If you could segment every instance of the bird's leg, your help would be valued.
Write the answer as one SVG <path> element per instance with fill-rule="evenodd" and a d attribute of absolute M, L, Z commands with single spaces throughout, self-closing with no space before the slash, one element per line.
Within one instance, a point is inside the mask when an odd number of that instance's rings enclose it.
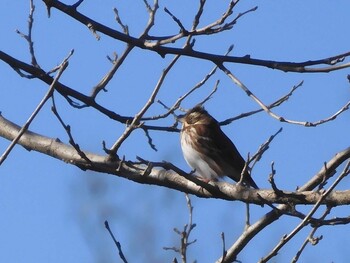
<path fill-rule="evenodd" d="M 189 175 L 191 175 L 195 174 L 196 170 L 197 169 L 194 169 L 190 171 Z"/>

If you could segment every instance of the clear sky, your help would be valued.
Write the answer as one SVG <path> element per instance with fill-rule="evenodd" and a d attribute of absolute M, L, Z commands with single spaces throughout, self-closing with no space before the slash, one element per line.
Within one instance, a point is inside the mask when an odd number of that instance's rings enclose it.
<path fill-rule="evenodd" d="M 103 224 L 107 219 L 130 262 L 171 262 L 176 253 L 161 249 L 178 245 L 179 237 L 173 231 L 174 227 L 181 229 L 189 221 L 184 193 L 156 186 L 140 185 L 118 177 L 84 171 L 47 156 L 16 146 L 0 169 L 0 262 L 120 262 L 116 249 Z M 350 1 L 309 1 L 242 1 L 235 9 L 235 15 L 258 5 L 258 10 L 240 19 L 231 31 L 215 36 L 196 37 L 195 50 L 224 54 L 230 45 L 234 44 L 233 54 L 237 56 L 250 55 L 255 58 L 296 62 L 323 58 L 350 51 L 349 24 Z M 349 146 L 350 136 L 349 111 L 334 121 L 315 128 L 283 124 L 263 113 L 237 121 L 223 128 L 243 155 L 254 153 L 268 137 L 283 126 L 283 132 L 275 140 L 253 172 L 254 179 L 261 188 L 271 188 L 267 181 L 271 162 L 275 162 L 277 184 L 281 189 L 292 190 L 308 181 L 333 155 Z M 62 83 L 88 95 L 112 65 L 105 57 L 123 53 L 124 44 L 100 34 L 101 38 L 98 42 L 88 29 L 64 14 L 52 9 L 49 19 L 43 1 L 35 1 L 36 8 L 33 35 L 38 62 L 44 70 L 49 70 L 62 62 L 72 48 L 76 51 L 61 79 Z M 287 93 L 294 86 L 304 79 L 304 84 L 286 104 L 274 111 L 291 120 L 314 121 L 328 117 L 341 108 L 349 99 L 348 69 L 330 73 L 307 74 L 289 73 L 246 65 L 225 64 L 267 105 Z M 121 115 L 133 116 L 141 109 L 151 93 L 162 71 L 173 57 L 168 56 L 164 59 L 152 52 L 135 48 L 108 87 L 108 92 L 99 94 L 97 101 Z M 225 233 L 227 247 L 240 235 L 244 227 L 245 207 L 244 203 L 202 199 L 193 197 L 195 227 L 192 238 L 198 241 L 189 248 L 189 259 L 211 263 L 221 255 L 221 232 Z M 73 135 L 82 149 L 103 154 L 102 140 L 110 147 L 122 133 L 125 127 L 90 109 L 73 109 L 57 93 L 56 97 L 58 110 L 66 123 L 71 125 Z M 41 81 L 20 78 L 14 70 L 0 61 L 0 110 L 3 116 L 20 125 L 28 118 L 48 89 Z M 213 90 L 216 81 L 220 80 L 219 90 L 206 105 L 207 110 L 219 121 L 259 107 L 220 71 L 215 76 L 198 92 L 183 102 L 183 108 L 191 108 Z M 150 132 L 158 151 L 154 152 L 149 146 L 143 132 L 137 130 L 120 149 L 119 155 L 135 161 L 136 156 L 155 161 L 169 161 L 190 172 L 182 156 L 177 133 Z M 2 0 L 3 6 L 0 10 L 1 50 L 18 59 L 31 63 L 27 43 L 14 30 L 27 31 L 29 1 Z M 115 29 L 121 29 L 114 21 L 113 7 L 117 7 L 122 20 L 129 26 L 130 34 L 138 37 L 149 19 L 142 0 L 126 1 L 86 1 L 77 9 L 82 13 Z M 214 67 L 211 63 L 190 58 L 182 58 L 167 78 L 157 98 L 169 106 L 202 79 Z M 324 236 L 316 247 L 308 246 L 300 262 L 345 262 L 350 256 L 348 226 L 323 227 L 315 234 Z M 298 224 L 298 220 L 284 217 L 277 223 L 268 227 L 251 242 L 238 258 L 243 262 L 254 262 L 268 253 L 284 234 L 288 233 Z M 166 7 L 181 20 L 186 28 L 190 27 L 199 2 L 160 1 L 160 8 L 152 35 L 166 35 L 178 33 L 178 27 L 162 9 Z M 68 142 L 67 135 L 50 110 L 50 101 L 35 119 L 29 130 Z M 279 253 L 273 262 L 289 262 L 311 230 L 307 227 Z M 208 1 L 200 27 L 219 18 L 226 8 L 226 1 Z M 271 209 L 252 206 L 252 223 Z M 347 208 L 334 209 L 330 216 L 348 216 Z M 164 109 L 156 103 L 147 115 L 164 113 Z M 0 153 L 10 144 L 0 137 Z M 338 188 L 347 190 L 350 180 L 346 178 Z M 169 118 L 158 125 L 172 125 L 173 119 Z M 311 207 L 300 207 L 306 214 Z M 181 47 L 182 41 L 174 45 Z"/>

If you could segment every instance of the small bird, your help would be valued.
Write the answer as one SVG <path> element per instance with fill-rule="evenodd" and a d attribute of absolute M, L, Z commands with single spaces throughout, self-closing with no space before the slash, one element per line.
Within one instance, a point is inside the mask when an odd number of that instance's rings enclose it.
<path fill-rule="evenodd" d="M 242 157 L 233 143 L 225 134 L 221 129 L 218 121 L 214 118 L 201 106 L 197 105 L 186 113 L 181 119 L 182 127 L 180 136 L 181 142 L 181 146 L 185 160 L 195 171 L 197 175 L 201 177 L 206 181 L 212 180 L 216 181 L 223 176 L 227 176 L 237 182 L 241 180 L 241 173 L 245 165 L 245 161 Z M 249 172 L 247 169 L 242 181 L 246 185 L 258 189 L 258 187 L 251 177 Z"/>

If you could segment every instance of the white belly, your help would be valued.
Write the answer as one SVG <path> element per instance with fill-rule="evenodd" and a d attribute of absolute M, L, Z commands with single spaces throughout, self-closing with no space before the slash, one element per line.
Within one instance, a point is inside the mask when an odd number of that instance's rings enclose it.
<path fill-rule="evenodd" d="M 209 180 L 218 179 L 218 176 L 215 171 L 211 169 L 207 162 L 202 159 L 200 154 L 193 148 L 191 147 L 189 143 L 181 143 L 183 154 L 185 159 L 189 166 L 196 170 L 196 174 L 199 176 Z M 188 136 L 183 133 L 181 136 L 181 141 L 184 141 L 189 140 Z"/>

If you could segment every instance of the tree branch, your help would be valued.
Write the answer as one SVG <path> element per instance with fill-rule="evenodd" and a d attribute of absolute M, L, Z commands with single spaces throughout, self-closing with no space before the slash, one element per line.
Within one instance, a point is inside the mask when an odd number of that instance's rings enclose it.
<path fill-rule="evenodd" d="M 322 193 L 319 199 L 311 210 L 305 218 L 292 230 L 290 234 L 283 236 L 283 237 L 279 243 L 275 246 L 269 254 L 260 261 L 261 263 L 268 262 L 272 257 L 276 256 L 279 250 L 288 242 L 303 228 L 308 224 L 311 217 L 313 216 L 320 206 L 323 200 L 330 194 L 343 178 L 349 174 L 350 172 L 349 167 L 350 169 L 350 162 L 349 160 L 343 171 L 328 189 Z"/>
<path fill-rule="evenodd" d="M 338 116 L 345 111 L 349 109 L 350 103 L 350 101 L 347 102 L 345 106 L 344 106 L 334 114 L 331 116 L 325 119 L 314 122 L 304 121 L 299 121 L 287 119 L 271 111 L 271 107 L 266 106 L 262 101 L 249 90 L 247 86 L 243 83 L 227 68 L 222 64 L 217 65 L 229 78 L 251 98 L 268 114 L 279 121 L 291 124 L 301 125 L 307 127 L 314 127 L 325 123 L 335 119 Z"/>
<path fill-rule="evenodd" d="M 235 260 L 237 255 L 240 253 L 249 242 L 252 239 L 261 231 L 266 227 L 271 224 L 282 216 L 284 212 L 290 210 L 291 203 L 287 203 L 278 206 L 277 209 L 273 209 L 273 210 L 266 214 L 260 219 L 243 232 L 242 234 L 231 247 L 227 250 L 227 254 L 225 256 L 225 261 L 222 261 L 222 257 L 215 262 L 231 262 Z M 338 153 L 324 166 L 322 166 L 321 170 L 312 178 L 294 193 L 300 194 L 306 191 L 310 191 L 315 188 L 326 178 L 333 176 L 336 169 L 347 160 L 350 159 L 350 146 L 344 150 Z M 318 198 L 315 203 L 316 204 L 320 199 L 321 194 L 317 191 L 311 193 L 318 193 Z M 338 192 L 339 191 L 332 191 L 326 198 L 326 199 Z M 295 205 L 297 203 L 291 202 Z M 284 190 L 283 193 L 287 193 Z"/>
<path fill-rule="evenodd" d="M 345 60 L 343 59 L 350 56 L 350 52 L 348 52 L 330 57 L 317 60 L 310 60 L 302 62 L 289 62 L 254 59 L 249 56 L 238 57 L 232 56 L 223 56 L 221 55 L 196 51 L 192 49 L 168 47 L 162 46 L 158 44 L 154 45 L 153 43 L 141 38 L 136 38 L 113 29 L 93 20 L 79 12 L 76 9 L 57 0 L 54 1 L 50 0 L 42 0 L 47 5 L 48 9 L 54 8 L 64 13 L 90 28 L 94 30 L 102 33 L 110 37 L 140 48 L 150 50 L 159 54 L 163 57 L 167 54 L 186 56 L 211 61 L 216 64 L 225 62 L 247 64 L 281 70 L 287 72 L 306 72 L 310 73 L 321 72 L 328 72 L 345 68 L 350 67 L 350 63 L 346 63 L 339 65 L 335 65 Z M 323 64 L 332 65 L 327 67 L 322 68 L 318 67 Z M 319 66 L 313 68 L 311 66 Z"/>
<path fill-rule="evenodd" d="M 30 125 L 36 116 L 42 108 L 46 102 L 52 95 L 54 90 L 55 90 L 56 84 L 66 68 L 67 68 L 68 64 L 68 60 L 73 53 L 73 51 L 71 51 L 67 58 L 65 58 L 59 67 L 59 70 L 56 75 L 46 94 L 45 95 L 34 111 L 26 122 L 20 130 L 19 130 L 17 135 L 13 138 L 11 143 L 0 158 L 0 165 L 4 162 L 11 151 L 18 142 L 23 134 L 27 131 Z"/>
<path fill-rule="evenodd" d="M 317 174 L 306 184 L 296 192 L 284 191 L 282 196 L 277 194 L 272 190 L 259 189 L 259 190 L 247 188 L 239 185 L 222 182 L 212 182 L 208 185 L 210 191 L 195 183 L 187 179 L 180 174 L 171 170 L 162 169 L 163 163 L 149 162 L 152 164 L 150 168 L 142 164 L 138 164 L 135 162 L 122 160 L 117 157 L 105 156 L 83 151 L 89 162 L 78 153 L 75 148 L 58 140 L 46 137 L 26 130 L 17 143 L 28 149 L 34 150 L 76 166 L 82 169 L 95 171 L 114 175 L 128 179 L 141 184 L 149 184 L 163 186 L 187 193 L 193 194 L 202 198 L 218 198 L 226 200 L 236 200 L 261 205 L 267 203 L 292 204 L 314 204 L 320 199 L 321 193 L 311 190 L 321 183 L 323 178 L 333 175 L 337 167 L 342 164 L 345 160 L 350 158 L 350 147 L 339 153 L 327 163 L 327 171 L 322 167 L 321 171 Z M 350 190 L 345 191 L 332 191 L 321 203 L 336 206 L 350 204 Z M 0 136 L 9 140 L 13 140 L 18 134 L 21 127 L 0 116 Z M 255 228 L 254 224 L 248 229 Z M 277 213 L 272 210 L 272 214 Z M 149 172 L 145 173 L 148 168 Z"/>

